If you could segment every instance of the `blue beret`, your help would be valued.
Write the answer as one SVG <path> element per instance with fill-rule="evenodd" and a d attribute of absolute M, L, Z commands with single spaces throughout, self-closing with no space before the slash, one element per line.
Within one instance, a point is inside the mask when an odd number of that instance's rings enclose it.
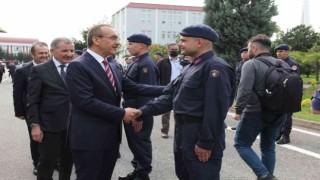
<path fill-rule="evenodd" d="M 194 37 L 203 38 L 209 40 L 213 42 L 217 41 L 219 38 L 219 37 L 215 30 L 210 27 L 210 26 L 203 24 L 194 24 L 196 25 L 191 25 L 184 28 L 180 33 L 181 36 L 190 37 Z"/>
<path fill-rule="evenodd" d="M 288 44 L 282 44 L 278 45 L 275 49 L 275 51 L 280 50 L 289 50 L 289 48 Z"/>
<path fill-rule="evenodd" d="M 249 48 L 245 47 L 241 49 L 240 52 L 241 53 L 245 51 L 248 51 L 248 49 Z"/>
<path fill-rule="evenodd" d="M 81 50 L 76 50 L 73 52 L 79 55 L 82 55 L 83 51 Z"/>
<path fill-rule="evenodd" d="M 128 42 L 144 43 L 144 44 L 148 45 L 148 46 L 152 44 L 152 42 L 151 38 L 143 34 L 134 34 L 132 35 L 127 38 Z"/>

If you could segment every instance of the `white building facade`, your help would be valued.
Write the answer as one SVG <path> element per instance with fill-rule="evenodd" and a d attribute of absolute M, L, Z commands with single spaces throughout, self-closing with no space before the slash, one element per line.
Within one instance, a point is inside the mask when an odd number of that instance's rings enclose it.
<path fill-rule="evenodd" d="M 14 54 L 23 53 L 27 54 L 29 53 L 33 43 L 39 41 L 38 39 L 25 38 L 7 37 L 0 37 L 0 48 L 4 51 L 9 52 L 7 53 Z"/>
<path fill-rule="evenodd" d="M 145 34 L 152 38 L 152 44 L 161 44 L 163 45 L 169 43 L 176 42 L 177 36 L 182 29 L 187 26 L 193 24 L 203 23 L 205 12 L 204 14 L 203 7 L 188 6 L 168 5 L 156 4 L 134 3 L 130 3 L 123 8 L 112 15 L 112 21 L 111 23 L 118 33 L 120 37 L 120 41 L 122 46 L 120 49 L 120 58 L 127 53 L 125 47 L 126 49 L 127 40 L 126 38 L 133 34 Z"/>

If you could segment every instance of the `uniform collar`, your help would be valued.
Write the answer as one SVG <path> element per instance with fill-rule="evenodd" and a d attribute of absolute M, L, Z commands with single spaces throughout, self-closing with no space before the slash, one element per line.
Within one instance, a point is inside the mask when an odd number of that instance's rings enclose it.
<path fill-rule="evenodd" d="M 136 61 L 140 61 L 139 60 L 144 58 L 148 56 L 149 55 L 148 51 L 147 53 L 145 53 L 139 56 L 137 56 L 132 60 L 136 62 Z"/>
<path fill-rule="evenodd" d="M 205 53 L 196 58 L 195 59 L 191 64 L 191 66 L 194 65 L 196 66 L 197 65 L 203 61 L 210 58 L 210 57 L 214 56 L 214 52 L 213 51 L 209 51 Z"/>
<path fill-rule="evenodd" d="M 286 62 L 290 61 L 291 60 L 289 56 L 284 59 L 282 59 Z"/>

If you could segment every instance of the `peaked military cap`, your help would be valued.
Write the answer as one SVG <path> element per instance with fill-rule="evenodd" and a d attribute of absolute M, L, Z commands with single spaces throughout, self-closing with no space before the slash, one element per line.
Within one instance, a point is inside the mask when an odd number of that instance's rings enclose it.
<path fill-rule="evenodd" d="M 148 45 L 148 46 L 152 44 L 152 42 L 151 38 L 146 35 L 142 34 L 134 34 L 132 35 L 127 38 L 128 42 L 144 43 L 144 44 Z"/>
<path fill-rule="evenodd" d="M 219 38 L 218 34 L 217 33 L 214 29 L 207 25 L 203 24 L 194 24 L 196 25 L 191 25 L 184 28 L 180 33 L 181 36 L 190 37 L 194 37 L 203 38 L 209 40 L 213 42 L 217 41 Z"/>
<path fill-rule="evenodd" d="M 278 45 L 275 49 L 275 51 L 280 50 L 289 50 L 289 48 L 288 44 L 282 44 Z"/>
<path fill-rule="evenodd" d="M 249 48 L 245 47 L 241 49 L 240 52 L 241 53 L 245 51 L 248 51 L 248 49 Z"/>

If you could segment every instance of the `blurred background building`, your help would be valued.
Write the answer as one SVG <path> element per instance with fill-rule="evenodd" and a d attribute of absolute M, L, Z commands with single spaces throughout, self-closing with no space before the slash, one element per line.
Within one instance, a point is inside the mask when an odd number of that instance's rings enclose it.
<path fill-rule="evenodd" d="M 112 15 L 111 25 L 117 30 L 120 37 L 120 41 L 123 46 L 119 49 L 120 57 L 125 54 L 129 54 L 126 51 L 125 46 L 127 42 L 126 38 L 131 35 L 140 33 L 150 36 L 153 44 L 162 44 L 162 45 L 173 42 L 176 42 L 177 36 L 182 29 L 187 26 L 193 24 L 202 23 L 204 19 L 204 15 L 203 7 L 171 5 L 159 4 L 133 3 L 132 2 L 127 5 Z"/>

